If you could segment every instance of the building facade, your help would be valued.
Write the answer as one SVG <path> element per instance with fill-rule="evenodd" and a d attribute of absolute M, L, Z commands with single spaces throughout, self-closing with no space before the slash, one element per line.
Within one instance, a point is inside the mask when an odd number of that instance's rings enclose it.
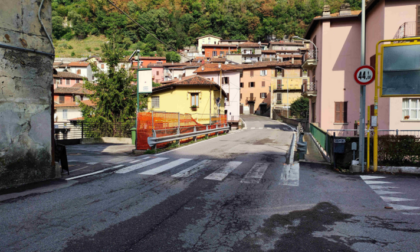
<path fill-rule="evenodd" d="M 201 53 L 201 55 L 204 55 L 204 51 L 202 46 L 205 44 L 210 45 L 215 45 L 219 44 L 219 42 L 223 38 L 212 35 L 206 35 L 204 36 L 203 36 L 196 38 L 197 42 L 197 52 Z"/>

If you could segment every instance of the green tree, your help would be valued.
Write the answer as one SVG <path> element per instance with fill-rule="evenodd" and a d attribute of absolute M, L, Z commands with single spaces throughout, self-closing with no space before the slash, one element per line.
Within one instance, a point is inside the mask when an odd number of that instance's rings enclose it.
<path fill-rule="evenodd" d="M 135 119 L 136 103 L 136 86 L 132 84 L 135 80 L 133 75 L 128 72 L 123 68 L 116 70 L 118 63 L 123 57 L 123 46 L 117 43 L 116 38 L 120 35 L 115 35 L 109 43 L 102 44 L 103 58 L 108 65 L 108 72 L 101 72 L 94 64 L 92 67 L 95 73 L 94 75 L 97 79 L 96 83 L 85 81 L 84 87 L 93 92 L 88 96 L 94 105 L 91 106 L 81 103 L 82 112 L 86 122 L 97 128 L 103 129 L 102 134 L 106 131 L 106 135 L 110 135 L 115 136 L 117 129 L 116 123 L 120 123 L 129 125 L 128 127 L 134 126 L 132 119 Z M 146 104 L 144 100 L 139 104 Z"/>
<path fill-rule="evenodd" d="M 306 118 L 309 112 L 309 99 L 304 97 L 300 97 L 300 98 L 294 101 L 291 105 L 290 109 L 292 116 L 294 116 L 298 118 Z"/>
<path fill-rule="evenodd" d="M 167 53 L 166 56 L 166 61 L 169 62 L 180 62 L 181 58 L 181 57 L 178 53 L 171 51 Z"/>
<path fill-rule="evenodd" d="M 52 30 L 53 36 L 55 39 L 59 39 L 65 35 L 71 29 L 63 27 L 63 18 L 59 16 L 55 16 L 53 17 L 52 18 Z"/>

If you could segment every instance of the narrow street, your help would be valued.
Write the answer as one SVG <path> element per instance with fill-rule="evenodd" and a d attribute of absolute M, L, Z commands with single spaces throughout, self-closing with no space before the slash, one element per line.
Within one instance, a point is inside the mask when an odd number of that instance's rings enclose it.
<path fill-rule="evenodd" d="M 295 130 L 289 126 L 265 117 L 252 115 L 243 117 L 246 124 L 245 129 L 155 155 L 131 156 L 105 156 L 103 162 L 115 168 L 96 175 L 65 181 L 61 188 L 49 192 L 32 194 L 0 202 L 0 251 L 224 251 L 417 251 L 420 231 L 420 206 L 420 178 L 415 176 L 375 175 L 381 178 L 342 174 L 320 165 L 302 165 L 296 168 L 297 179 L 290 183 L 284 175 L 285 160 Z M 413 209 L 385 209 L 384 195 L 412 199 L 402 204 Z M 85 160 L 96 165 L 102 165 L 99 157 Z M 382 186 L 383 192 L 373 191 L 371 185 Z M 86 150 L 81 152 L 81 157 L 92 155 Z"/>

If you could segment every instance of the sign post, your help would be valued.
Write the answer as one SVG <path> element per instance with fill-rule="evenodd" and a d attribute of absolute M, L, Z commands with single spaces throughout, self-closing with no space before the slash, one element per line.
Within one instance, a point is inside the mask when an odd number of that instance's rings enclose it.
<path fill-rule="evenodd" d="M 360 116 L 359 125 L 360 129 L 359 142 L 359 160 L 361 164 L 361 168 L 363 174 L 364 171 L 364 147 L 365 127 L 364 129 L 365 123 L 365 114 L 366 92 L 366 88 L 363 84 L 360 88 Z M 365 39 L 366 35 L 365 30 L 366 32 L 366 24 L 365 26 L 366 18 L 366 0 L 362 0 L 361 24 L 361 65 L 364 66 L 365 64 L 365 59 L 366 41 Z"/>

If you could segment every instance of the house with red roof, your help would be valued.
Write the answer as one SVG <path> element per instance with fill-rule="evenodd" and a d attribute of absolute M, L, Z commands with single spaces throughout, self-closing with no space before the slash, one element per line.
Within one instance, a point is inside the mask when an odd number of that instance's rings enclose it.
<path fill-rule="evenodd" d="M 77 74 L 88 79 L 90 81 L 94 80 L 93 79 L 93 74 L 92 69 L 89 62 L 72 62 L 68 64 L 67 63 L 68 71 L 69 71 L 75 74 Z"/>
<path fill-rule="evenodd" d="M 79 104 L 83 103 L 90 106 L 94 106 L 94 104 L 89 100 L 88 95 L 93 92 L 85 89 L 82 83 L 78 83 L 70 87 L 64 87 L 60 86 L 54 89 L 54 106 L 55 110 L 54 117 L 54 122 L 68 122 L 73 119 L 82 117 L 82 113 Z"/>

